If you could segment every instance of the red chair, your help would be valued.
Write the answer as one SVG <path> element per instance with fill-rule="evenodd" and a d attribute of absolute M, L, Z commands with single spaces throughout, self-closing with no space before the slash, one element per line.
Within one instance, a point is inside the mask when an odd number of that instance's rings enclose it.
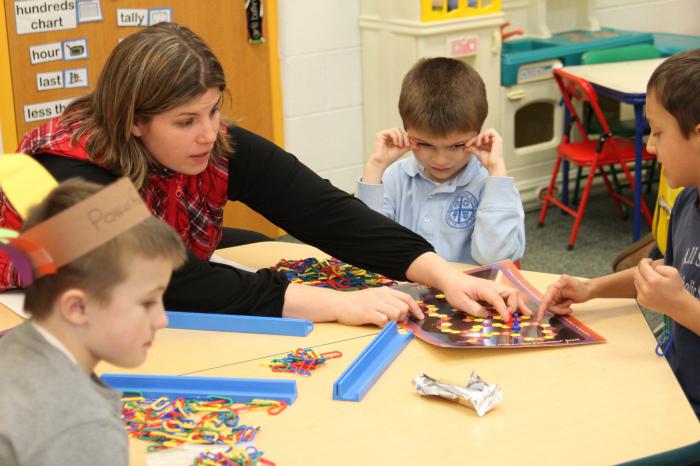
<path fill-rule="evenodd" d="M 633 200 L 624 196 L 613 188 L 605 168 L 617 165 L 621 168 L 629 183 L 630 187 L 634 190 L 634 178 L 626 164 L 635 162 L 635 140 L 613 136 L 600 107 L 595 89 L 588 81 L 557 68 L 554 72 L 554 77 L 562 95 L 570 116 L 561 142 L 557 148 L 558 155 L 547 191 L 544 197 L 538 227 L 543 227 L 550 203 L 555 205 L 575 218 L 567 249 L 572 250 L 575 243 L 596 172 L 600 173 L 606 188 L 612 198 L 619 213 L 623 216 L 620 202 L 633 207 Z M 574 164 L 579 167 L 590 167 L 580 202 L 576 211 L 552 195 L 559 170 L 564 160 Z M 594 138 L 589 135 L 584 126 L 574 104 L 575 100 L 586 102 L 590 105 L 594 117 L 602 130 L 600 137 Z M 582 140 L 578 142 L 571 142 L 571 123 L 575 123 Z M 652 218 L 645 202 L 642 198 L 641 212 L 651 226 Z M 648 160 L 654 157 L 644 149 L 643 160 Z"/>

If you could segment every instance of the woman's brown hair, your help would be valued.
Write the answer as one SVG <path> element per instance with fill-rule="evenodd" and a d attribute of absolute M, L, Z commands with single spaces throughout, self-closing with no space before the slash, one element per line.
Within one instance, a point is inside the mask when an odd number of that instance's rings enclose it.
<path fill-rule="evenodd" d="M 81 126 L 74 136 L 73 143 L 88 133 L 87 149 L 89 158 L 120 176 L 128 176 L 138 189 L 142 189 L 147 180 L 147 171 L 152 158 L 140 140 L 132 134 L 134 122 L 146 123 L 155 116 L 185 103 L 213 88 L 226 91 L 226 83 L 222 66 L 212 51 L 200 37 L 184 26 L 172 23 L 159 23 L 128 36 L 117 45 L 108 58 L 93 92 L 76 100 L 65 110 L 62 124 L 68 126 L 79 122 Z M 220 160 L 231 154 L 232 150 L 225 134 L 220 131 L 211 154 L 215 160 Z"/>

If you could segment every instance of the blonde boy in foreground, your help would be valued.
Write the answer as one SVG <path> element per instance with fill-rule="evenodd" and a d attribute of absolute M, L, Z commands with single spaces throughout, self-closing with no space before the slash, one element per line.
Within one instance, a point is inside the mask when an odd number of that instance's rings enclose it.
<path fill-rule="evenodd" d="M 126 466 L 128 462 L 128 445 L 126 431 L 120 418 L 121 394 L 103 385 L 93 372 L 100 360 L 122 367 L 135 367 L 143 363 L 157 331 L 168 324 L 161 299 L 173 270 L 185 261 L 185 250 L 178 235 L 166 224 L 150 215 L 133 188 L 137 201 L 146 212 L 138 222 L 117 236 L 106 232 L 111 238 L 98 247 L 58 269 L 57 273 L 38 278 L 26 289 L 25 307 L 32 317 L 0 339 L 0 462 L 3 466 L 82 465 Z M 66 182 L 54 189 L 42 203 L 31 211 L 23 227 L 23 232 L 47 220 L 96 194 L 101 186 L 76 180 Z M 114 228 L 119 218 L 105 216 L 102 231 Z M 112 208 L 124 208 L 126 199 L 114 199 Z M 105 213 L 115 213 L 109 205 L 101 204 Z M 84 233 L 76 229 L 75 236 Z"/>

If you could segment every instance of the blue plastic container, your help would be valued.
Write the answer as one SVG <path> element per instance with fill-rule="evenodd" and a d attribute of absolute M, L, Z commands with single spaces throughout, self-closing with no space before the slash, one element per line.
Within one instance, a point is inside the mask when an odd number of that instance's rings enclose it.
<path fill-rule="evenodd" d="M 581 57 L 583 53 L 590 51 L 644 43 L 653 44 L 654 36 L 650 33 L 618 30 L 610 28 L 603 28 L 597 31 L 587 31 L 577 30 L 559 33 L 548 39 L 530 39 L 510 40 L 502 43 L 502 52 L 501 85 L 510 86 L 517 84 L 518 71 L 521 65 L 555 59 L 559 59 L 564 66 L 577 65 L 581 64 Z"/>
<path fill-rule="evenodd" d="M 700 48 L 700 36 L 663 33 L 653 33 L 655 47 L 661 52 L 663 56 L 669 56 L 679 52 L 691 49 Z"/>

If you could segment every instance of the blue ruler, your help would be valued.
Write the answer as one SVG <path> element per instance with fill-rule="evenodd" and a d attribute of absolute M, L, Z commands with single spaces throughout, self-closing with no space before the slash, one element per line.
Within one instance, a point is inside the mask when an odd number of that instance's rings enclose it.
<path fill-rule="evenodd" d="M 349 366 L 345 370 L 341 376 L 335 381 L 333 388 L 333 400 L 360 401 L 392 362 L 413 337 L 413 331 L 408 331 L 404 334 L 399 334 L 396 322 L 388 323 L 384 328 Z"/>
<path fill-rule="evenodd" d="M 114 389 L 127 393 L 137 393 L 148 399 L 155 399 L 166 397 L 172 400 L 181 397 L 189 399 L 203 399 L 219 396 L 230 398 L 236 402 L 250 402 L 255 399 L 280 400 L 292 405 L 297 397 L 296 380 L 256 379 L 216 377 L 174 376 L 104 374 L 100 378 L 105 384 Z"/>
<path fill-rule="evenodd" d="M 169 321 L 168 328 L 215 331 L 299 336 L 307 336 L 313 329 L 313 323 L 303 319 L 236 315 L 170 311 L 166 311 Z"/>

